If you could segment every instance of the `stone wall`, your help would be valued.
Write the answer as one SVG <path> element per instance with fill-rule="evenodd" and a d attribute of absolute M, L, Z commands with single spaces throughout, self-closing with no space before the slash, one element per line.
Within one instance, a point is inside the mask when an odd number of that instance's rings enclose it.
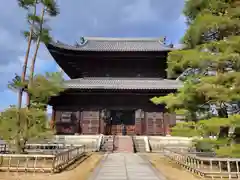
<path fill-rule="evenodd" d="M 100 141 L 99 143 L 100 139 L 101 141 L 102 135 L 56 135 L 53 140 L 54 141 L 59 143 L 63 143 L 67 145 L 79 146 L 80 145 L 85 145 L 87 150 L 92 151 L 96 151 L 99 147 L 98 148 Z"/>
<path fill-rule="evenodd" d="M 164 148 L 179 149 L 181 149 L 186 150 L 191 147 L 192 147 L 192 142 L 193 138 L 182 137 L 166 136 L 149 136 L 148 139 L 150 147 L 153 152 L 156 151 L 161 151 L 163 147 Z"/>

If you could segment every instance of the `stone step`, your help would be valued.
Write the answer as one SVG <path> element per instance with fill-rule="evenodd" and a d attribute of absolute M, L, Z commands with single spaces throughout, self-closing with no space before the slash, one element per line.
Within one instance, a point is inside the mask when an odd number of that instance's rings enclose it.
<path fill-rule="evenodd" d="M 133 145 L 132 138 L 129 136 L 116 136 L 115 141 L 115 148 L 116 146 L 115 152 L 134 152 L 133 149 Z"/>
<path fill-rule="evenodd" d="M 145 152 L 146 151 L 145 147 L 145 143 L 143 139 L 138 139 L 134 138 L 133 141 L 134 139 L 134 143 L 136 152 Z"/>
<path fill-rule="evenodd" d="M 102 147 L 101 145 L 101 150 L 107 152 L 112 152 L 113 150 L 113 142 L 114 144 L 113 136 L 105 136 L 103 142 Z"/>

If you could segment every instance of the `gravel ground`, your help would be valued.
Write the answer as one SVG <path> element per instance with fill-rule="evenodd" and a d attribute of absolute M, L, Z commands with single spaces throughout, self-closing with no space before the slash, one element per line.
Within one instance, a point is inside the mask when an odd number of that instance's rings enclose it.
<path fill-rule="evenodd" d="M 148 159 L 154 167 L 160 171 L 167 179 L 168 180 L 198 180 L 201 179 L 197 177 L 183 169 L 176 164 L 172 162 L 171 162 L 164 157 L 158 154 L 146 154 L 145 157 L 148 158 Z"/>

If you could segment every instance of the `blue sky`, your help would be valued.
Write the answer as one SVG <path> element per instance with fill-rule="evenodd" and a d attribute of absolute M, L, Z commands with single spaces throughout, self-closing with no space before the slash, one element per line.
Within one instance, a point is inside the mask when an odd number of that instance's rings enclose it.
<path fill-rule="evenodd" d="M 82 36 L 125 37 L 158 37 L 167 36 L 168 41 L 178 44 L 186 29 L 185 20 L 182 11 L 184 4 L 184 0 L 66 0 L 58 0 L 61 14 L 58 17 L 50 19 L 48 23 L 52 29 L 51 34 L 53 38 L 73 45 Z M 17 95 L 9 90 L 6 85 L 9 80 L 13 77 L 16 72 L 20 74 L 26 48 L 26 42 L 20 33 L 27 28 L 27 24 L 25 20 L 26 12 L 18 7 L 16 0 L 2 0 L 7 3 L 0 7 L 0 93 L 0 111 L 12 104 L 16 104 L 17 99 Z M 60 70 L 58 66 L 53 59 L 44 46 L 42 45 L 38 54 L 36 69 L 37 73 L 41 73 Z"/>

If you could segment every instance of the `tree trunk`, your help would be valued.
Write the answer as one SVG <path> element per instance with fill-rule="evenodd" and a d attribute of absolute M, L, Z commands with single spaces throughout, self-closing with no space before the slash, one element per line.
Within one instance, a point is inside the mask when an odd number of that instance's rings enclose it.
<path fill-rule="evenodd" d="M 36 62 L 38 51 L 40 46 L 41 38 L 41 34 L 43 22 L 43 20 L 45 12 L 45 7 L 43 7 L 41 15 L 40 28 L 39 36 L 38 36 L 36 44 L 36 48 L 34 54 L 31 64 L 30 71 L 29 82 L 28 87 L 29 89 L 32 85 L 32 83 L 34 75 L 35 64 Z M 31 96 L 32 95 L 28 94 L 27 99 L 27 107 L 30 107 L 30 104 Z"/>
<path fill-rule="evenodd" d="M 23 89 L 20 89 L 18 93 L 17 113 L 17 127 L 18 127 L 16 140 L 17 150 L 19 152 L 21 148 L 21 135 L 20 137 L 21 131 L 20 127 L 21 125 L 21 121 L 20 110 L 22 106 L 22 103 Z M 28 60 L 31 47 L 32 37 L 34 26 L 34 19 L 32 22 L 32 25 L 29 33 L 27 49 L 26 51 L 24 63 L 22 68 L 21 81 L 23 83 L 25 81 L 27 69 Z M 36 5 L 35 3 L 33 15 L 35 16 L 36 14 Z"/>
<path fill-rule="evenodd" d="M 218 109 L 218 116 L 221 118 L 228 118 L 228 113 L 226 107 L 223 105 L 224 106 L 220 105 L 220 109 Z M 220 127 L 219 138 L 227 138 L 229 134 L 229 127 Z"/>
<path fill-rule="evenodd" d="M 228 118 L 228 116 L 227 109 L 225 107 L 221 107 L 218 111 L 218 116 L 222 118 Z"/>
<path fill-rule="evenodd" d="M 19 139 L 21 140 L 17 142 L 16 145 L 16 150 L 18 154 L 26 154 L 26 150 L 25 152 L 26 147 L 27 139 Z"/>

